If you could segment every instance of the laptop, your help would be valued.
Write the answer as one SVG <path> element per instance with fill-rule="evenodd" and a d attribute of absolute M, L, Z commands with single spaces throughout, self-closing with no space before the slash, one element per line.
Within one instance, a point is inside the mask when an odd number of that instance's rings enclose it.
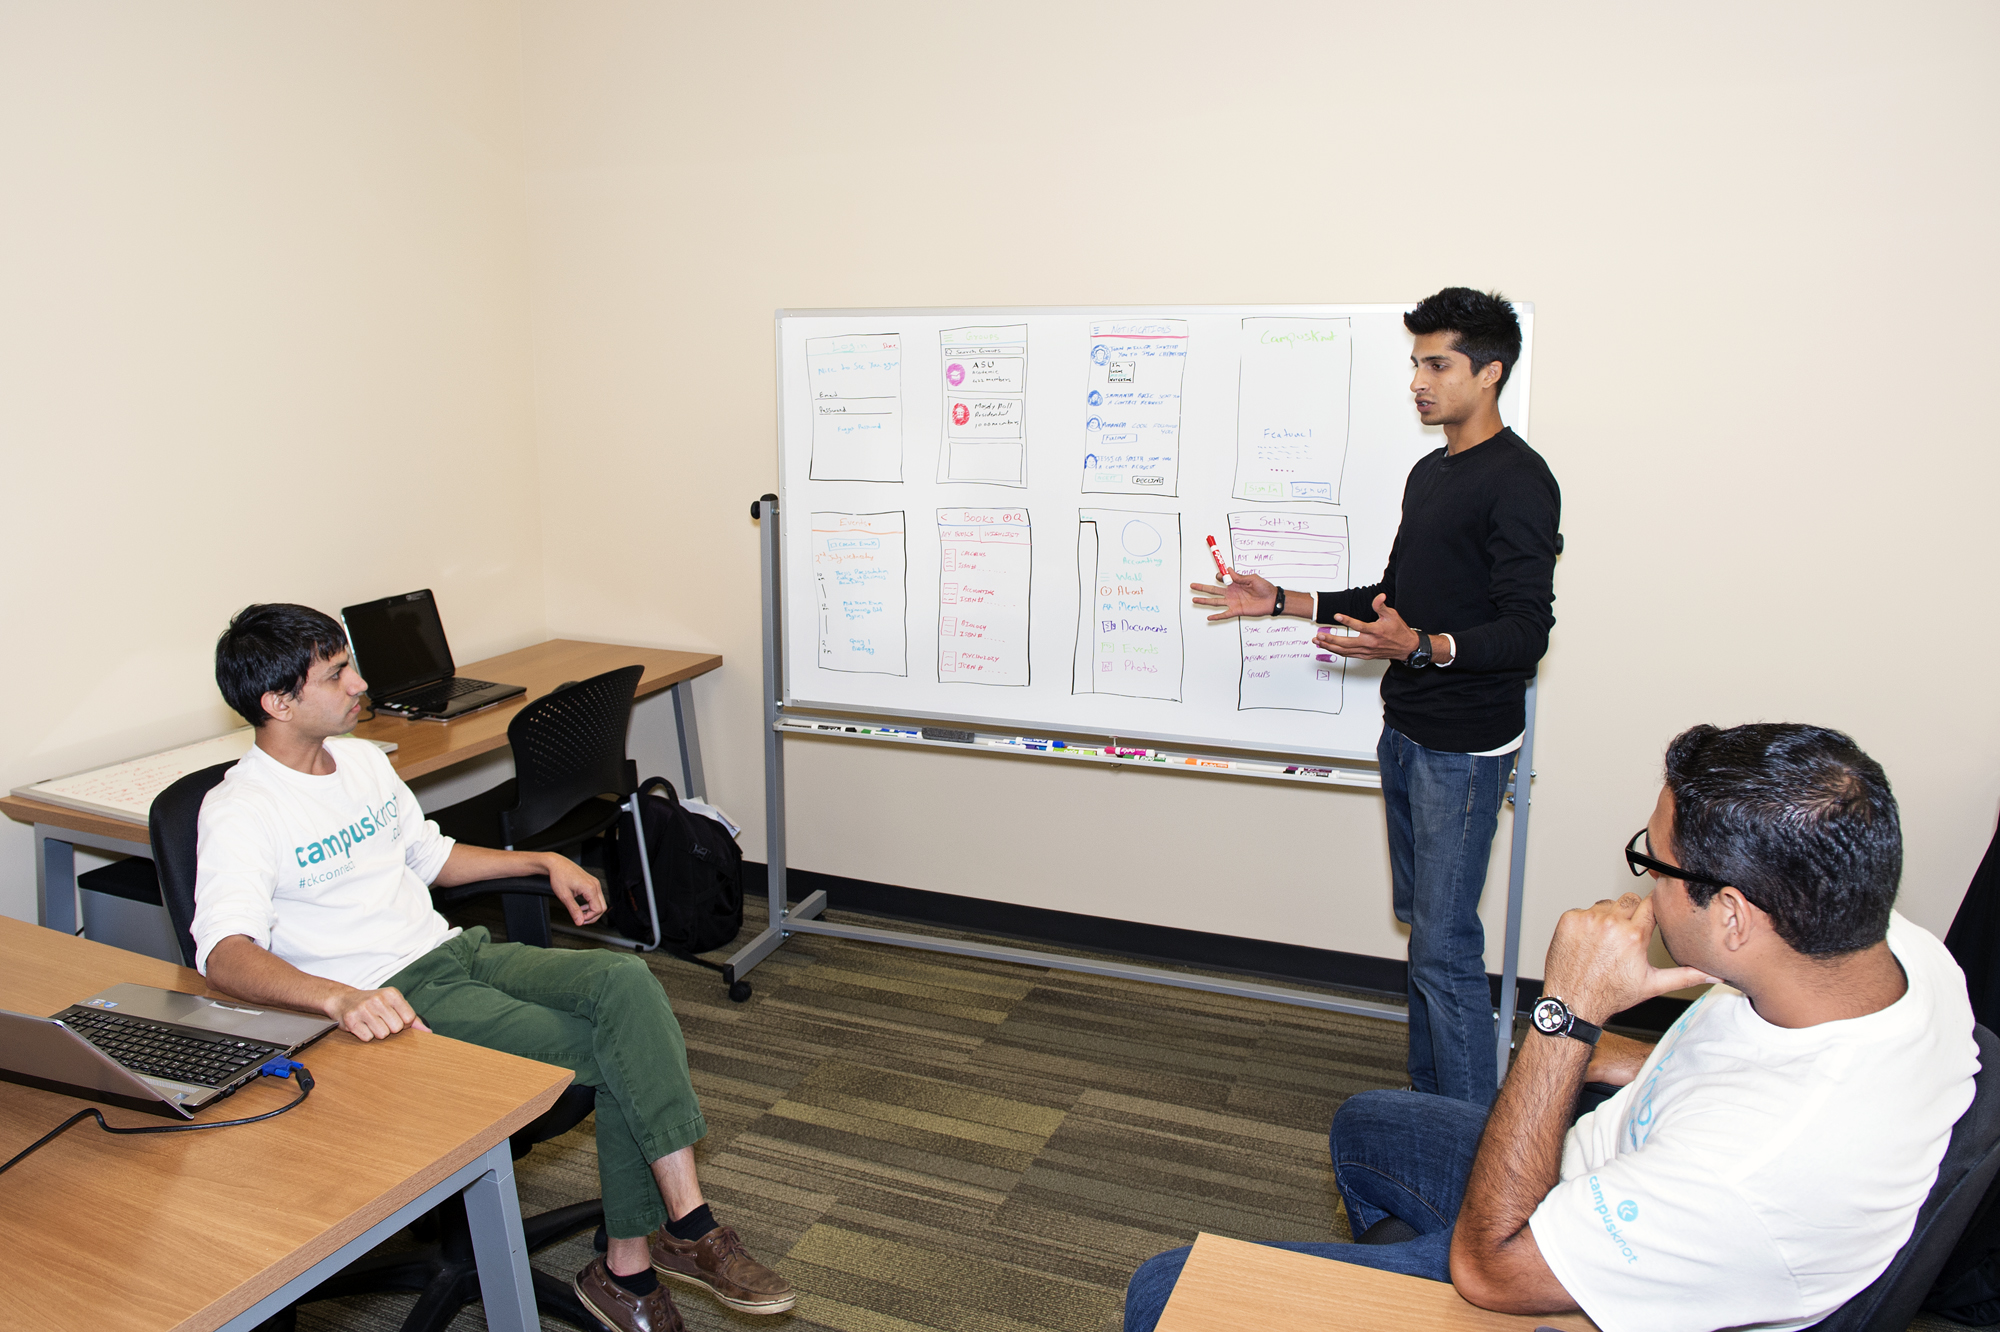
<path fill-rule="evenodd" d="M 342 609 L 342 615 L 357 668 L 369 683 L 369 695 L 376 710 L 414 719 L 447 720 L 525 693 L 524 687 L 458 677 L 432 591 L 424 589 Z"/>
<path fill-rule="evenodd" d="M 0 1078 L 90 1100 L 107 1101 L 133 1109 L 191 1117 L 196 1110 L 228 1096 L 253 1079 L 270 1059 L 293 1054 L 339 1025 L 328 1019 L 129 983 L 117 985 L 47 1018 L 0 1010 Z"/>

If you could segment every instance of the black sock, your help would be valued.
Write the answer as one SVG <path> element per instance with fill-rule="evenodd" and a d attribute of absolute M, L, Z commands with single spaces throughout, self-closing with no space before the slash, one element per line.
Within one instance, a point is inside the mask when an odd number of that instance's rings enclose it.
<path fill-rule="evenodd" d="M 610 1270 L 607 1263 L 607 1271 L 615 1282 L 633 1295 L 643 1297 L 652 1293 L 658 1288 L 658 1279 L 653 1268 L 649 1265 L 636 1274 L 622 1275 Z"/>
<path fill-rule="evenodd" d="M 665 1228 L 674 1238 L 683 1242 L 693 1242 L 701 1238 L 718 1225 L 708 1205 L 703 1203 L 680 1219 L 668 1221 Z"/>

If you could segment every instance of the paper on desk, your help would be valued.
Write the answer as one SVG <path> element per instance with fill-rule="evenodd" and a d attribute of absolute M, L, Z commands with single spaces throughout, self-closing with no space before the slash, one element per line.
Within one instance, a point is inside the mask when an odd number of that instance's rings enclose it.
<path fill-rule="evenodd" d="M 247 726 L 227 734 L 93 770 L 13 789 L 13 794 L 90 812 L 104 813 L 141 822 L 147 821 L 153 798 L 179 778 L 211 766 L 240 759 L 250 749 L 255 731 Z M 394 742 L 371 741 L 386 752 L 396 749 Z"/>

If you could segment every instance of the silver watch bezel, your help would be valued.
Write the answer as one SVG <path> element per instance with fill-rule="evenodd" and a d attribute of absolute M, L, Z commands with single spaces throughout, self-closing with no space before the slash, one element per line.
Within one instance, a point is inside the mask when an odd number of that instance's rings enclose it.
<path fill-rule="evenodd" d="M 1531 1024 L 1545 1035 L 1560 1036 L 1567 1035 L 1574 1020 L 1574 1015 L 1565 1002 L 1555 996 L 1545 996 L 1537 1001 L 1530 1011 Z M 1549 1026 L 1544 1019 L 1545 1010 L 1555 1016 L 1557 1025 Z"/>

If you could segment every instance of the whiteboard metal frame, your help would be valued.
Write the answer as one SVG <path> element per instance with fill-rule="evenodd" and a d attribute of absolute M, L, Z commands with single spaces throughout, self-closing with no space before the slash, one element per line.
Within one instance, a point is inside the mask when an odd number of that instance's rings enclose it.
<path fill-rule="evenodd" d="M 784 679 L 780 497 L 768 493 L 751 505 L 752 517 L 760 520 L 767 876 L 768 926 L 723 964 L 724 983 L 732 987 L 793 935 L 819 936 L 923 950 L 1278 1002 L 1312 1009 L 1408 1022 L 1406 1006 L 1260 983 L 881 928 L 833 923 L 822 918 L 829 901 L 821 889 L 793 905 L 787 890 L 784 741 L 787 734 L 803 734 L 796 724 L 814 716 L 791 705 Z M 1525 733 L 1505 794 L 1514 807 L 1500 1003 L 1496 1016 L 1498 1074 L 1504 1080 L 1511 1050 L 1518 985 L 1518 963 L 1536 708 L 1536 682 L 1531 678 L 1526 689 Z M 984 748 L 974 751 L 1068 763 L 1080 761 L 1035 751 Z M 1165 764 L 1132 765 L 1160 772 L 1210 772 L 1215 770 Z M 922 744 L 966 750 L 959 742 L 884 739 L 881 743 Z M 814 730 L 814 735 L 851 740 L 873 740 L 856 733 Z M 1366 787 L 1367 780 L 1324 783 Z"/>

